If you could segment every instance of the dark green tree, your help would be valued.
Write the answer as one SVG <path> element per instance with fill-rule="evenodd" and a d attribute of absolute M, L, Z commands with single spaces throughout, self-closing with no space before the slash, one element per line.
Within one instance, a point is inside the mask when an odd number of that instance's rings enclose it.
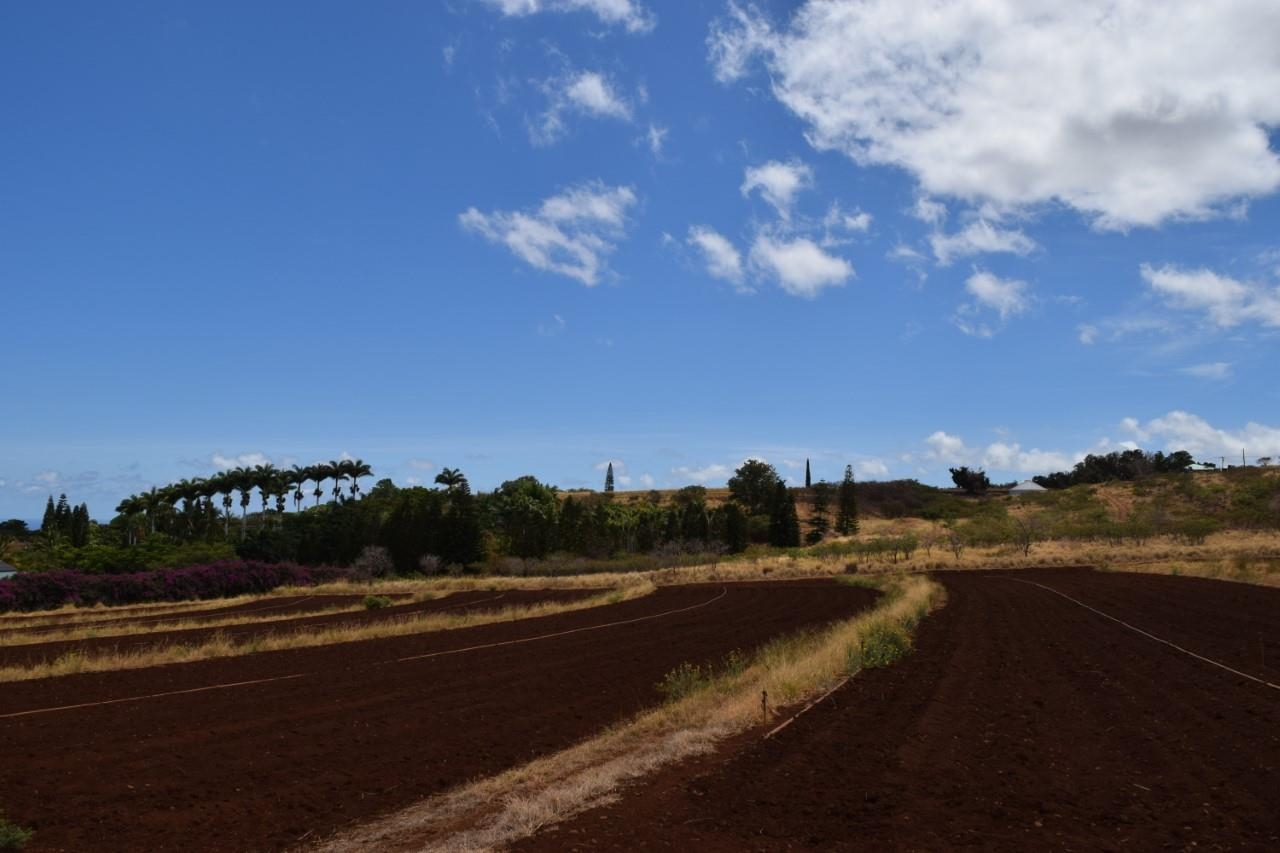
<path fill-rule="evenodd" d="M 769 513 L 769 544 L 778 547 L 795 547 L 800 545 L 800 525 L 794 496 L 780 479 L 775 487 Z"/>
<path fill-rule="evenodd" d="M 609 494 L 613 493 L 615 489 L 614 480 L 614 472 L 612 462 L 609 462 L 607 467 L 604 484 L 604 492 Z"/>
<path fill-rule="evenodd" d="M 805 488 L 808 489 L 812 487 L 810 463 L 809 459 L 806 457 L 805 468 Z"/>
<path fill-rule="evenodd" d="M 510 555 L 524 558 L 545 556 L 555 548 L 559 510 L 559 501 L 554 487 L 543 484 L 534 477 L 527 475 L 504 483 L 488 497 L 487 503 L 491 522 L 495 530 L 505 542 L 505 550 Z"/>
<path fill-rule="evenodd" d="M 822 541 L 830 529 L 830 522 L 828 518 L 832 486 L 825 481 L 821 481 L 810 488 L 811 500 L 810 512 L 807 522 L 808 530 L 806 537 L 807 544 L 815 544 Z"/>
<path fill-rule="evenodd" d="M 41 532 L 48 538 L 57 538 L 57 519 L 56 508 L 51 494 L 48 499 L 42 520 L 41 527 Z"/>
<path fill-rule="evenodd" d="M 782 481 L 773 466 L 761 460 L 749 459 L 740 466 L 728 483 L 731 496 L 738 501 L 748 515 L 752 516 L 768 512 L 777 489 Z"/>
<path fill-rule="evenodd" d="M 746 549 L 749 542 L 747 517 L 740 506 L 736 503 L 731 501 L 723 506 L 725 545 L 730 553 L 738 553 Z"/>
<path fill-rule="evenodd" d="M 852 465 L 846 465 L 843 481 L 839 484 L 837 498 L 837 515 L 835 527 L 837 533 L 841 535 L 851 535 L 858 532 L 858 517 L 857 498 Z"/>
<path fill-rule="evenodd" d="M 983 494 L 990 488 L 991 484 L 985 472 L 981 469 L 972 470 L 965 466 L 949 469 L 953 481 L 957 487 L 972 495 Z"/>

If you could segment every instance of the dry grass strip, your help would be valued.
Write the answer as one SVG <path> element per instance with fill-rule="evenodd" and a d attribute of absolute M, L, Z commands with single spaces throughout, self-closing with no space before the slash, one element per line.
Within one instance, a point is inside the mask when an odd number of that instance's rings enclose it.
<path fill-rule="evenodd" d="M 865 639 L 886 626 L 913 626 L 945 598 L 940 586 L 921 576 L 897 575 L 882 581 L 888 593 L 877 608 L 818 634 L 803 635 L 769 645 L 745 670 L 716 679 L 682 700 L 663 705 L 579 745 L 499 775 L 429 799 L 399 813 L 336 836 L 319 846 L 329 853 L 374 849 L 381 851 L 431 850 L 438 851 L 493 850 L 616 797 L 620 786 L 672 762 L 713 749 L 722 739 L 761 723 L 761 691 L 768 691 L 771 701 L 786 705 L 823 692 L 846 675 Z"/>
<path fill-rule="evenodd" d="M 627 586 L 574 602 L 550 602 L 466 613 L 436 613 L 412 614 L 396 620 L 362 625 L 334 626 L 238 639 L 220 633 L 202 642 L 187 645 L 170 645 L 126 651 L 110 650 L 94 655 L 71 651 L 53 661 L 30 667 L 0 667 L 0 683 L 31 680 L 91 672 L 108 672 L 239 656 L 288 649 L 306 648 L 455 629 L 552 615 L 615 603 L 649 594 L 654 588 L 651 584 L 633 583 Z"/>

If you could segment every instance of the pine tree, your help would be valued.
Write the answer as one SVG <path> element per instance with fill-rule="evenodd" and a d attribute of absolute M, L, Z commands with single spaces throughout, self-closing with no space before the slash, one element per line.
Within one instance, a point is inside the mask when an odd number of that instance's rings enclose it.
<path fill-rule="evenodd" d="M 71 521 L 72 511 L 66 495 L 62 492 L 58 500 L 55 511 L 55 526 L 60 537 L 69 537 L 71 530 Z"/>
<path fill-rule="evenodd" d="M 775 489 L 770 509 L 769 544 L 778 547 L 795 547 L 800 545 L 800 526 L 794 496 L 783 482 L 779 482 Z"/>
<path fill-rule="evenodd" d="M 807 544 L 816 544 L 824 538 L 830 527 L 828 517 L 829 501 L 831 485 L 824 481 L 820 481 L 811 490 L 812 497 L 810 514 L 807 520 L 809 531 L 806 535 Z"/>
<path fill-rule="evenodd" d="M 812 487 L 810 463 L 809 459 L 806 457 L 805 470 L 805 488 L 808 489 Z"/>
<path fill-rule="evenodd" d="M 604 493 L 614 493 L 614 474 L 612 462 L 609 462 L 606 473 L 604 487 Z"/>
<path fill-rule="evenodd" d="M 46 537 L 54 537 L 57 533 L 57 518 L 55 506 L 51 494 L 48 499 L 42 520 L 41 531 Z"/>
<path fill-rule="evenodd" d="M 857 503 L 855 486 L 852 465 L 847 465 L 845 470 L 844 477 L 839 486 L 837 499 L 838 509 L 836 524 L 836 531 L 843 536 L 858 533 Z"/>

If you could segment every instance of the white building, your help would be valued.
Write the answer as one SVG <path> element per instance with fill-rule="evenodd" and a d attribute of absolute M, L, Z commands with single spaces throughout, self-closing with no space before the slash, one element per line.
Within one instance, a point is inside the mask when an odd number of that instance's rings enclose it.
<path fill-rule="evenodd" d="M 1026 480 L 1019 483 L 1010 489 L 1008 494 L 1012 496 L 1020 496 L 1044 492 L 1048 490 L 1031 480 Z"/>

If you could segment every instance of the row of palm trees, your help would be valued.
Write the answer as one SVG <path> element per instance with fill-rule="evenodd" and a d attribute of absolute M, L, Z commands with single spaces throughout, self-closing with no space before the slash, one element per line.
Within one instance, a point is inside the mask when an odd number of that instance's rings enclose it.
<path fill-rule="evenodd" d="M 207 478 L 186 479 L 124 499 L 115 510 L 125 517 L 129 545 L 137 543 L 139 530 L 156 531 L 158 526 L 167 522 L 179 522 L 177 533 L 195 536 L 197 519 L 217 516 L 214 498 L 220 496 L 225 537 L 228 533 L 236 492 L 241 510 L 241 538 L 246 537 L 247 515 L 255 490 L 260 498 L 264 521 L 270 517 L 273 502 L 275 513 L 283 514 L 290 498 L 299 512 L 306 497 L 305 485 L 315 483 L 311 493 L 317 507 L 326 493 L 323 483 L 332 481 L 330 493 L 335 502 L 358 499 L 361 492 L 360 479 L 372 475 L 371 466 L 358 459 L 343 459 L 283 469 L 270 464 L 244 466 L 223 471 Z"/>

